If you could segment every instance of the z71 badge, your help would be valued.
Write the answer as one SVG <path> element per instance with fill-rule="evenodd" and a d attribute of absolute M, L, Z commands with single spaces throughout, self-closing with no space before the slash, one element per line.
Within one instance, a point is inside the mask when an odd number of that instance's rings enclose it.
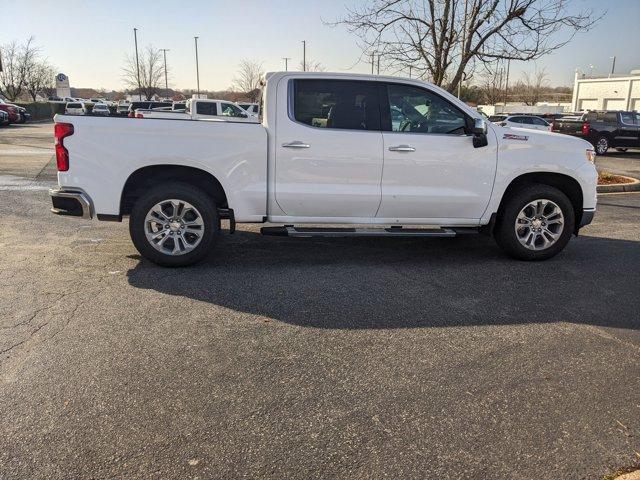
<path fill-rule="evenodd" d="M 526 141 L 528 140 L 528 136 L 523 135 L 511 134 L 506 133 L 503 135 L 503 139 L 517 140 Z"/>

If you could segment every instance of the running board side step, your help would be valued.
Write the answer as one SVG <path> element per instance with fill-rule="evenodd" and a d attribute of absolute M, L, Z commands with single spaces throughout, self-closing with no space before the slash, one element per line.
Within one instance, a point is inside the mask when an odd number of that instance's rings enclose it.
<path fill-rule="evenodd" d="M 305 227 L 295 227 L 291 225 L 271 227 L 261 227 L 261 235 L 277 236 L 300 237 L 455 237 L 458 233 L 452 229 L 444 228 L 407 228 L 399 227 L 377 228 L 327 228 Z"/>

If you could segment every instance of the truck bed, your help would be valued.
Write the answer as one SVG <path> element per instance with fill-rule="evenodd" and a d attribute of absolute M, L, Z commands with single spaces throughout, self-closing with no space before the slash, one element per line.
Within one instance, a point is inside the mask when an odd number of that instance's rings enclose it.
<path fill-rule="evenodd" d="M 141 168 L 164 165 L 175 165 L 202 170 L 209 173 L 219 180 L 227 195 L 229 204 L 234 204 L 236 220 L 246 222 L 261 221 L 266 212 L 267 192 L 267 133 L 262 124 L 215 121 L 189 121 L 166 119 L 141 119 L 56 115 L 54 119 L 56 123 L 68 123 L 74 126 L 74 134 L 64 139 L 64 146 L 69 150 L 69 171 L 57 173 L 60 187 L 83 190 L 92 199 L 94 212 L 104 215 L 120 215 L 121 194 L 129 176 Z"/>

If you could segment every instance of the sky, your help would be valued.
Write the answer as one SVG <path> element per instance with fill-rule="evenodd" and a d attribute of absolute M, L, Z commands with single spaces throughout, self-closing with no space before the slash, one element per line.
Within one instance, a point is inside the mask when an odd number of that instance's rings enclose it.
<path fill-rule="evenodd" d="M 321 62 L 327 71 L 368 72 L 371 65 L 357 63 L 360 56 L 355 37 L 344 28 L 325 25 L 345 14 L 346 8 L 360 5 L 365 0 L 184 0 L 0 0 L 0 45 L 15 39 L 23 42 L 32 34 L 43 53 L 58 71 L 69 75 L 71 87 L 88 87 L 120 90 L 124 88 L 121 70 L 125 55 L 134 53 L 133 28 L 137 26 L 139 49 L 149 45 L 167 49 L 170 88 L 196 88 L 194 36 L 199 36 L 200 84 L 202 90 L 223 90 L 230 86 L 242 58 L 261 61 L 266 71 L 284 70 L 284 57 L 291 57 L 290 63 L 295 69 L 302 59 L 302 39 L 307 41 L 307 59 Z M 536 62 L 512 62 L 510 79 L 515 81 L 525 72 L 544 68 L 552 86 L 572 85 L 576 67 L 587 73 L 607 74 L 611 67 L 611 56 L 616 55 L 616 73 L 627 73 L 632 69 L 640 69 L 640 0 L 572 0 L 571 9 L 592 9 L 606 15 L 592 31 L 577 34 L 569 44 Z"/>

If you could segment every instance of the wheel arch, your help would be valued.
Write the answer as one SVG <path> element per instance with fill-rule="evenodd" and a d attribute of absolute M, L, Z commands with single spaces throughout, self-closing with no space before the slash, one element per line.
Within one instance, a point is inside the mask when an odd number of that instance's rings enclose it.
<path fill-rule="evenodd" d="M 581 221 L 583 213 L 583 190 L 578 181 L 574 178 L 565 174 L 553 172 L 529 172 L 518 176 L 511 181 L 503 193 L 497 212 L 498 216 L 503 209 L 505 203 L 521 186 L 529 184 L 536 183 L 548 185 L 556 188 L 562 192 L 569 198 L 574 210 L 576 233 Z"/>
<path fill-rule="evenodd" d="M 226 193 L 220 181 L 213 175 L 205 170 L 196 167 L 164 164 L 141 167 L 130 174 L 125 183 L 120 197 L 120 216 L 129 215 L 135 202 L 145 191 L 154 186 L 167 181 L 182 182 L 196 186 L 208 194 L 220 208 L 228 208 L 228 202 Z"/>

